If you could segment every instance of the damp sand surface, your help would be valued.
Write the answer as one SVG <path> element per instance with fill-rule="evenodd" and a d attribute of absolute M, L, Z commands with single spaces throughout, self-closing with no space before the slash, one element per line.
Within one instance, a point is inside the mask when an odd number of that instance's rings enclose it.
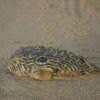
<path fill-rule="evenodd" d="M 66 49 L 69 51 L 75 52 L 80 54 L 81 55 L 86 57 L 88 61 L 94 64 L 100 68 L 100 1 L 98 0 L 0 0 L 0 55 L 0 100 L 100 100 L 100 74 L 92 75 L 87 76 L 89 77 L 73 77 L 75 78 L 67 77 L 66 79 L 62 78 L 53 79 L 52 81 L 39 81 L 27 78 L 22 78 L 14 75 L 10 73 L 9 72 L 6 66 L 6 62 L 10 56 L 10 54 L 20 47 L 22 46 L 33 45 L 33 46 L 37 45 L 54 46 L 55 48 L 59 48 Z"/>

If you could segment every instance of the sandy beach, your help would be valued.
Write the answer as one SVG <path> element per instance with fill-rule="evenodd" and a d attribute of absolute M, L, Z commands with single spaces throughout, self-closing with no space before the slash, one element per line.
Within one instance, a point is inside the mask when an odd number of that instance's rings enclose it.
<path fill-rule="evenodd" d="M 100 100 L 100 74 L 93 74 L 86 77 L 69 77 L 65 79 L 63 78 L 52 79 L 52 81 L 39 81 L 28 78 L 22 78 L 14 75 L 9 72 L 7 66 L 6 67 L 6 62 L 10 56 L 14 51 L 22 46 L 34 45 L 32 46 L 38 45 L 53 46 L 56 48 L 66 49 L 66 50 L 78 53 L 83 56 L 87 58 L 88 61 L 94 64 L 100 68 L 100 0 L 0 0 L 0 100 Z"/>

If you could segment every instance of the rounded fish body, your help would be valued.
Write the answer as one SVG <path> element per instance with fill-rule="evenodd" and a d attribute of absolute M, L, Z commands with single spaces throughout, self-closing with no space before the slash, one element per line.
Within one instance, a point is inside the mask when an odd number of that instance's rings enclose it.
<path fill-rule="evenodd" d="M 10 72 L 16 75 L 20 76 L 24 76 L 33 78 L 41 80 L 51 80 L 52 76 L 82 76 L 89 73 L 95 72 L 99 70 L 98 67 L 94 67 L 89 64 L 84 57 L 80 56 L 77 55 L 71 52 L 69 52 L 65 50 L 55 49 L 51 47 L 37 46 L 29 46 L 27 47 L 22 47 L 16 51 L 15 52 L 15 53 L 11 55 L 11 56 L 7 62 L 7 65 Z"/>

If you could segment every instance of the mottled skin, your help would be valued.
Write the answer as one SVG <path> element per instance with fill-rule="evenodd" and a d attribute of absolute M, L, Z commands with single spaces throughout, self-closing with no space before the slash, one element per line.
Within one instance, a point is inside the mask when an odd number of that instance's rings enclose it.
<path fill-rule="evenodd" d="M 95 72 L 99 70 L 98 67 L 94 67 L 89 64 L 84 57 L 76 55 L 73 53 L 69 52 L 65 50 L 55 49 L 51 47 L 37 46 L 30 46 L 26 47 L 22 47 L 16 51 L 15 52 L 15 53 L 11 55 L 11 56 L 7 62 L 7 65 L 10 72 L 16 75 L 20 76 L 24 76 L 33 78 L 41 80 L 51 80 L 52 76 L 82 76 L 89 73 Z"/>

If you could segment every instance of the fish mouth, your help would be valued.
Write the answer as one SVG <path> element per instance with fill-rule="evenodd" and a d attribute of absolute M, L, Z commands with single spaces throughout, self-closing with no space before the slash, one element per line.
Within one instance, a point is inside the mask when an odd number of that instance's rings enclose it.
<path fill-rule="evenodd" d="M 12 67 L 9 60 L 8 62 L 7 60 L 6 65 L 7 66 L 9 71 L 12 72 L 11 69 Z"/>

